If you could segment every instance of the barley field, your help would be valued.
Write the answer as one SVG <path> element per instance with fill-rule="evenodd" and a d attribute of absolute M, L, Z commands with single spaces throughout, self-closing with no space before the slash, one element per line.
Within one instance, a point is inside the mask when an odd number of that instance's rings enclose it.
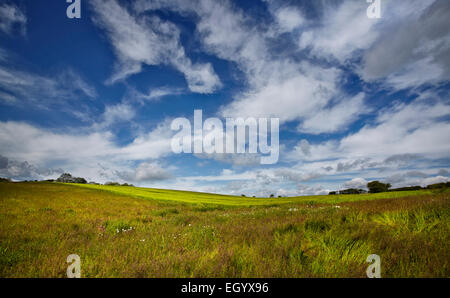
<path fill-rule="evenodd" d="M 40 182 L 28 183 L 0 183 L 0 277 L 66 277 L 67 256 L 74 253 L 81 257 L 81 277 L 312 277 L 344 277 L 365 278 L 368 265 L 366 259 L 369 254 L 378 254 L 381 258 L 381 277 L 450 277 L 450 192 L 446 190 L 428 190 L 355 195 L 317 196 L 289 198 L 254 198 L 118 186 L 76 185 Z"/>

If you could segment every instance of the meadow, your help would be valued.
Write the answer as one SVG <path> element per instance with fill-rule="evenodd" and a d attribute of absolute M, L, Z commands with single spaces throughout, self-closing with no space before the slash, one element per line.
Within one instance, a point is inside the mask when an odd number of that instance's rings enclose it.
<path fill-rule="evenodd" d="M 381 277 L 450 277 L 450 192 L 446 190 L 427 190 L 355 195 L 341 195 L 286 198 L 254 198 L 118 186 L 81 185 L 39 182 L 29 183 L 0 183 L 0 277 L 66 277 L 67 255 L 78 254 L 81 258 L 81 277 L 347 277 L 366 278 L 366 257 L 372 253 L 381 256 Z"/>

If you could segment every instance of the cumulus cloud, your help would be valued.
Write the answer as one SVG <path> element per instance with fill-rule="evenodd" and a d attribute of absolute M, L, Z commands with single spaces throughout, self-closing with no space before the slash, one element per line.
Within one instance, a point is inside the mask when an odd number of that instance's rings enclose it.
<path fill-rule="evenodd" d="M 292 158 L 314 161 L 325 159 L 336 159 L 351 156 L 356 159 L 369 157 L 375 159 L 384 160 L 388 163 L 415 158 L 422 156 L 433 158 L 442 158 L 447 156 L 450 151 L 450 137 L 447 132 L 450 128 L 449 124 L 444 118 L 450 114 L 450 107 L 447 103 L 438 101 L 428 102 L 419 99 L 408 104 L 402 103 L 393 103 L 391 107 L 379 111 L 373 123 L 366 125 L 359 130 L 339 140 L 330 140 L 310 145 L 310 155 L 305 155 L 299 146 L 295 147 L 294 152 L 290 154 Z"/>
<path fill-rule="evenodd" d="M 396 3 L 402 1 L 391 1 L 390 5 L 386 10 L 388 14 L 387 18 L 392 18 L 391 25 L 381 31 L 377 40 L 364 54 L 363 59 L 362 75 L 365 80 L 369 81 L 385 79 L 389 85 L 397 89 L 414 88 L 424 84 L 435 84 L 450 79 L 450 34 L 448 30 L 450 23 L 448 16 L 450 12 L 450 3 L 445 0 L 428 0 L 426 1 L 409 1 L 407 5 Z M 389 14 L 390 6 L 406 9 L 402 16 Z"/>
<path fill-rule="evenodd" d="M 450 6 L 447 0 L 412 0 L 407 2 L 390 0 L 382 1 L 382 19 L 369 19 L 366 15 L 367 4 L 363 1 L 346 0 L 330 2 L 325 5 L 320 5 L 322 13 L 319 21 L 314 22 L 299 33 L 299 48 L 307 50 L 311 56 L 347 65 L 352 65 L 366 82 L 381 82 L 390 88 L 399 89 L 414 88 L 426 84 L 436 84 L 448 80 L 450 76 L 450 35 L 447 29 L 450 25 L 448 17 Z"/>
<path fill-rule="evenodd" d="M 425 186 L 433 184 L 448 182 L 450 181 L 450 178 L 448 177 L 440 176 L 436 176 L 434 177 L 430 177 L 422 180 L 420 184 L 422 185 L 420 186 Z"/>
<path fill-rule="evenodd" d="M 180 41 L 180 34 L 179 30 L 173 23 L 163 20 L 156 16 L 143 16 L 134 14 L 125 7 L 120 5 L 117 1 L 110 1 L 96 0 L 91 3 L 96 13 L 94 20 L 99 26 L 105 30 L 110 40 L 119 59 L 117 66 L 116 72 L 110 80 L 111 83 L 124 79 L 133 74 L 141 72 L 143 65 L 158 65 L 162 64 L 169 65 L 173 67 L 184 74 L 190 90 L 197 93 L 212 93 L 221 87 L 221 82 L 210 63 L 194 63 L 187 57 L 184 49 Z"/>
<path fill-rule="evenodd" d="M 312 116 L 306 118 L 298 128 L 300 132 L 312 134 L 331 133 L 341 131 L 345 129 L 363 114 L 367 113 L 368 109 L 365 105 L 364 100 L 365 94 L 360 92 L 359 94 L 347 100 L 342 100 L 330 108 L 322 108 L 316 113 L 312 114 Z"/>
<path fill-rule="evenodd" d="M 411 186 L 418 186 L 425 187 L 429 185 L 434 184 L 446 182 L 450 181 L 449 177 L 438 175 L 434 175 L 427 173 L 419 171 L 403 171 L 386 177 L 383 179 L 379 179 L 386 183 L 390 183 L 392 186 L 392 188 L 406 187 Z"/>
<path fill-rule="evenodd" d="M 40 168 L 48 168 L 54 164 L 73 174 L 95 180 L 110 180 L 117 176 L 115 172 L 122 172 L 133 167 L 132 162 L 140 163 L 144 161 L 154 160 L 171 154 L 170 142 L 172 133 L 167 125 L 163 123 L 150 132 L 138 135 L 131 143 L 120 146 L 114 142 L 114 135 L 107 131 L 93 131 L 76 132 L 71 131 L 61 132 L 55 132 L 41 128 L 35 127 L 25 123 L 15 122 L 0 122 L 0 140 L 1 148 L 0 153 L 9 158 L 22 161 L 26 160 Z M 144 164 L 136 174 L 136 179 L 146 177 Z M 152 165 L 151 161 L 146 165 Z M 151 170 L 151 166 L 146 169 Z"/>
<path fill-rule="evenodd" d="M 93 20 L 105 33 L 117 58 L 115 70 L 108 83 L 117 82 L 144 71 L 145 66 L 163 65 L 173 68 L 184 75 L 189 90 L 167 87 L 151 89 L 144 93 L 133 90 L 119 102 L 108 104 L 93 126 L 80 132 L 45 129 L 18 122 L 0 122 L 0 154 L 46 169 L 57 163 L 77 175 L 105 179 L 124 179 L 139 183 L 166 184 L 172 188 L 203 190 L 212 189 L 224 193 L 268 195 L 328 194 L 328 188 L 311 183 L 326 181 L 328 187 L 346 186 L 359 188 L 374 178 L 401 186 L 411 183 L 420 184 L 443 180 L 448 173 L 446 169 L 429 171 L 432 164 L 435 169 L 444 167 L 450 151 L 448 94 L 423 91 L 423 87 L 433 87 L 449 80 L 449 3 L 444 0 L 383 1 L 383 18 L 379 20 L 366 18 L 366 1 L 315 1 L 307 5 L 297 2 L 264 1 L 271 16 L 263 23 L 232 1 L 191 0 L 140 0 L 133 2 L 96 0 L 91 3 L 94 13 Z M 219 175 L 173 178 L 160 160 L 171 153 L 170 142 L 172 134 L 166 122 L 150 131 L 137 131 L 131 143 L 118 145 L 116 136 L 108 131 L 116 122 L 131 122 L 138 111 L 138 106 L 184 92 L 213 93 L 223 86 L 211 64 L 190 58 L 181 41 L 180 28 L 160 13 L 167 10 L 191 20 L 195 26 L 194 41 L 199 51 L 229 62 L 239 69 L 240 87 L 227 102 L 216 111 L 222 116 L 279 117 L 289 134 L 296 134 L 287 140 L 294 148 L 280 158 L 290 166 L 246 171 L 245 167 L 260 165 L 260 155 L 203 154 L 196 157 L 233 165 L 233 170 L 224 170 Z M 91 100 L 97 97 L 97 91 L 73 70 L 52 76 L 29 72 L 9 64 L 8 53 L 0 49 L 0 99 L 7 104 L 29 103 L 42 104 L 56 103 L 62 99 L 69 101 L 81 96 Z M 379 90 L 408 89 L 397 102 L 389 100 L 395 95 L 373 98 L 373 86 Z M 0 158 L 0 168 L 13 163 Z M 314 7 L 320 7 L 320 13 L 314 13 Z M 15 167 L 28 169 L 27 164 Z"/>
<path fill-rule="evenodd" d="M 298 65 L 291 63 L 287 63 L 284 65 L 279 64 L 270 73 L 273 77 L 267 83 L 262 86 L 255 86 L 254 90 L 247 92 L 230 104 L 224 107 L 220 113 L 224 116 L 242 116 L 265 117 L 278 117 L 283 122 L 302 119 L 319 111 L 326 106 L 337 93 L 337 83 L 339 79 L 340 71 L 335 68 L 324 69 L 305 62 Z"/>
<path fill-rule="evenodd" d="M 128 103 L 122 102 L 115 105 L 110 105 L 106 106 L 103 115 L 100 117 L 101 121 L 94 124 L 94 128 L 98 129 L 102 129 L 110 126 L 119 122 L 126 122 L 132 120 L 136 113 L 134 107 Z"/>
<path fill-rule="evenodd" d="M 363 178 L 355 178 L 351 180 L 344 183 L 344 187 L 346 188 L 363 189 L 367 188 L 368 181 Z"/>
<path fill-rule="evenodd" d="M 290 32 L 299 27 L 305 23 L 305 19 L 303 15 L 297 8 L 293 7 L 286 6 L 277 9 L 271 13 L 275 14 L 274 15 L 281 32 Z"/>
<path fill-rule="evenodd" d="M 341 140 L 340 143 L 341 150 L 351 153 L 357 156 L 374 156 L 398 154 L 420 154 L 424 153 L 430 156 L 446 156 L 450 148 L 450 136 L 445 132 L 450 130 L 450 124 L 441 118 L 450 114 L 450 105 L 443 103 L 430 104 L 416 101 L 409 104 L 395 104 L 392 110 L 380 112 L 377 119 L 377 124 L 373 126 L 368 125 L 364 127 L 359 131 Z"/>
<path fill-rule="evenodd" d="M 295 120 L 307 120 L 322 109 L 332 105 L 334 100 L 341 96 L 338 108 L 353 106 L 352 113 L 347 114 L 333 113 L 335 123 L 321 122 L 320 132 L 341 130 L 358 118 L 360 111 L 356 112 L 355 108 L 362 108 L 360 102 L 353 101 L 338 86 L 342 73 L 339 69 L 310 63 L 306 61 L 294 61 L 290 55 L 274 55 L 271 50 L 274 36 L 301 26 L 303 22 L 302 12 L 295 7 L 273 7 L 272 12 L 277 23 L 278 30 L 262 30 L 253 19 L 229 1 L 218 2 L 205 0 L 187 1 L 172 0 L 168 1 L 149 1 L 141 0 L 136 3 L 135 8 L 138 12 L 153 11 L 159 9 L 168 9 L 184 15 L 194 16 L 196 20 L 196 30 L 204 48 L 207 52 L 217 56 L 222 59 L 234 62 L 245 75 L 247 86 L 246 90 L 236 95 L 232 102 L 222 107 L 219 112 L 222 116 L 227 117 L 249 116 L 254 117 L 278 117 L 283 122 Z M 313 119 L 306 123 L 305 129 L 318 127 L 318 120 Z"/>
<path fill-rule="evenodd" d="M 310 29 L 303 31 L 299 39 L 299 47 L 303 49 L 310 49 L 312 55 L 330 60 L 335 59 L 343 63 L 352 58 L 352 54 L 357 50 L 364 49 L 371 45 L 376 39 L 379 33 L 372 30 L 379 21 L 376 19 L 369 19 L 366 14 L 367 6 L 365 1 L 351 1 L 337 1 L 328 3 L 322 6 L 323 12 L 320 23 Z"/>
<path fill-rule="evenodd" d="M 169 171 L 168 171 L 156 162 L 142 162 L 134 171 L 129 171 L 117 172 L 117 175 L 121 178 L 126 181 L 139 182 L 151 182 L 155 181 L 164 180 L 171 178 L 172 176 Z"/>
<path fill-rule="evenodd" d="M 0 155 L 0 177 L 6 177 L 15 180 L 31 180 L 52 178 L 56 175 L 63 173 L 63 169 L 58 169 L 46 168 L 38 167 L 26 161 L 19 161 L 7 158 L 7 157 Z"/>

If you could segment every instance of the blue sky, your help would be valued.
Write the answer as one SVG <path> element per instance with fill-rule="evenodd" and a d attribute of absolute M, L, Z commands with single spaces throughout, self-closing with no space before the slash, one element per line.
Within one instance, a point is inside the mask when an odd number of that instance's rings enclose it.
<path fill-rule="evenodd" d="M 10 1 L 0 0 L 0 176 L 17 180 L 57 178 L 63 171 L 98 182 L 114 181 L 127 182 L 142 186 L 261 196 L 323 194 L 342 188 L 364 187 L 368 180 L 388 181 L 395 186 L 424 185 L 450 180 L 450 96 L 450 3 L 445 0 L 382 1 L 382 19 L 369 19 L 366 12 L 369 5 L 365 0 L 279 1 L 146 0 L 126 1 L 81 0 L 81 19 L 69 19 L 66 14 L 67 1 Z M 174 132 L 170 128 L 171 121 L 178 117 L 193 118 L 194 109 L 202 109 L 204 117 L 271 117 L 280 119 L 280 156 L 277 164 L 261 165 L 256 154 L 173 154 L 170 145 Z"/>

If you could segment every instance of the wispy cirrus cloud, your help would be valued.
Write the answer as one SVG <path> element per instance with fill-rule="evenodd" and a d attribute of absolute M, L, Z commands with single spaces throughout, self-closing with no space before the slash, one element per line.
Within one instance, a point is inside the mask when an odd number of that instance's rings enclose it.
<path fill-rule="evenodd" d="M 50 104 L 59 102 L 63 100 L 73 99 L 81 97 L 94 99 L 97 95 L 96 90 L 77 73 L 70 69 L 65 70 L 52 77 L 28 71 L 23 69 L 19 69 L 15 66 L 7 63 L 0 63 L 0 86 L 3 90 L 3 94 L 2 98 L 8 100 L 8 97 L 17 99 L 19 103 L 32 102 L 36 106 L 46 107 Z"/>
<path fill-rule="evenodd" d="M 9 35 L 13 34 L 17 32 L 22 35 L 26 35 L 27 18 L 23 10 L 22 10 L 17 6 L 12 3 L 4 3 L 0 5 L 0 30 Z"/>

